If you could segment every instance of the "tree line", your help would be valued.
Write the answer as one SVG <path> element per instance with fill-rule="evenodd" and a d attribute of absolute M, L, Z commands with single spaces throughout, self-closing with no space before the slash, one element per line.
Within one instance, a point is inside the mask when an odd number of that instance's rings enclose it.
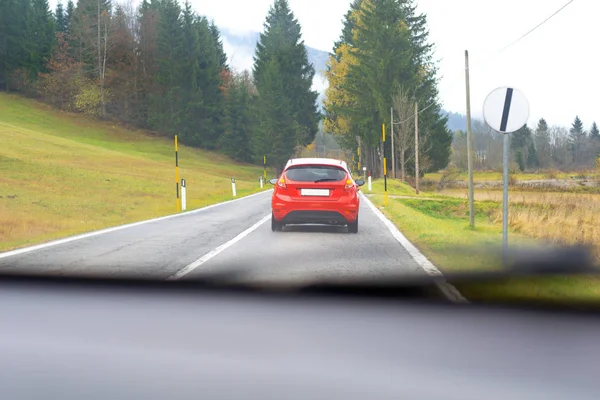
<path fill-rule="evenodd" d="M 252 71 L 235 71 L 228 66 L 219 30 L 213 22 L 195 12 L 188 1 L 182 5 L 176 0 L 145 0 L 136 8 L 131 2 L 114 4 L 111 0 L 70 0 L 65 4 L 59 2 L 55 10 L 50 10 L 47 0 L 4 0 L 0 9 L 0 86 L 7 91 L 16 91 L 39 98 L 61 109 L 83 113 L 97 118 L 114 120 L 169 136 L 178 135 L 181 143 L 221 151 L 237 160 L 262 163 L 265 154 L 270 166 L 280 166 L 299 148 L 312 142 L 318 129 L 317 93 L 311 90 L 315 69 L 309 62 L 300 27 L 286 0 L 275 0 L 268 13 L 256 52 Z"/>
<path fill-rule="evenodd" d="M 441 106 L 438 100 L 437 71 L 433 56 L 433 47 L 429 41 L 426 15 L 417 13 L 414 0 L 354 0 L 345 16 L 342 34 L 333 49 L 326 74 L 329 84 L 326 94 L 324 128 L 326 132 L 335 133 L 339 143 L 356 154 L 360 146 L 362 162 L 377 176 L 382 170 L 381 160 L 384 153 L 389 160 L 393 151 L 404 178 L 405 172 L 415 175 L 414 163 L 408 162 L 414 158 L 416 145 L 414 127 L 415 114 L 418 114 L 420 174 L 427 171 L 444 168 L 450 160 L 452 136 L 446 125 L 447 117 L 441 115 Z M 390 147 L 392 117 L 394 121 L 394 149 Z M 387 145 L 383 147 L 383 134 L 386 138 Z M 382 123 L 387 128 L 382 133 Z M 415 102 L 419 108 L 415 113 Z"/>
<path fill-rule="evenodd" d="M 595 121 L 590 126 L 589 130 L 585 129 L 584 124 L 577 115 L 569 129 L 556 125 L 549 126 L 545 119 L 541 118 L 533 129 L 526 125 L 510 135 L 510 159 L 514 169 L 522 171 L 544 169 L 575 170 L 593 168 L 600 157 L 600 130 Z M 474 168 L 482 170 L 499 170 L 502 165 L 502 135 L 495 132 L 486 124 L 477 120 L 473 120 Z M 465 132 L 458 130 L 455 136 L 452 147 L 452 162 L 460 169 L 467 170 L 467 137 Z"/>

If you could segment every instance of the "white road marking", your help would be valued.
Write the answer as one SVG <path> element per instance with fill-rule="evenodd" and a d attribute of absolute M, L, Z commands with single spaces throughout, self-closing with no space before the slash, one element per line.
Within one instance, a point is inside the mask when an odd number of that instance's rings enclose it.
<path fill-rule="evenodd" d="M 368 197 L 361 192 L 362 199 L 364 199 L 370 208 L 385 225 L 393 236 L 406 250 L 420 267 L 428 274 L 432 276 L 439 276 L 443 277 L 443 273 L 420 252 L 398 229 L 368 198 Z M 457 289 L 452 285 L 446 282 L 438 285 L 440 289 L 448 299 L 457 302 L 468 302 Z"/>
<path fill-rule="evenodd" d="M 22 248 L 6 252 L 0 253 L 0 259 L 12 256 L 20 255 L 26 253 L 79 240 L 88 238 L 129 228 L 134 227 L 153 222 L 156 222 L 197 213 L 223 205 L 244 200 L 270 192 L 272 189 L 264 191 L 236 199 L 214 204 L 197 209 L 189 211 L 137 222 L 129 224 L 117 226 L 87 233 L 73 236 L 37 245 Z"/>
<path fill-rule="evenodd" d="M 175 280 L 179 279 L 193 271 L 203 264 L 238 242 L 255 230 L 261 225 L 271 218 L 271 214 L 268 214 L 259 221 L 227 242 L 217 247 L 213 250 L 207 253 L 197 260 L 193 262 L 169 277 L 167 280 Z"/>

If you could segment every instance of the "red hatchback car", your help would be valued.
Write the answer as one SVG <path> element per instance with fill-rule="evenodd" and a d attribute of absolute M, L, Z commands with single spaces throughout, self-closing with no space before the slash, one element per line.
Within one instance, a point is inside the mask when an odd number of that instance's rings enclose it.
<path fill-rule="evenodd" d="M 279 178 L 270 181 L 275 187 L 272 198 L 272 231 L 281 231 L 285 224 L 316 224 L 347 225 L 349 233 L 358 233 L 358 218 L 360 201 L 358 194 L 360 186 L 365 185 L 363 180 L 354 181 L 345 162 L 340 160 L 323 158 L 300 158 L 289 160 Z"/>

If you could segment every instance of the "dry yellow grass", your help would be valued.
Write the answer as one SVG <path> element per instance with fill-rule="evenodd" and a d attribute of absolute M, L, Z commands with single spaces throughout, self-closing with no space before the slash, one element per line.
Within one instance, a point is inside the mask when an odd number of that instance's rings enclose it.
<path fill-rule="evenodd" d="M 151 136 L 144 132 L 126 130 L 108 123 L 102 123 L 79 116 L 54 111 L 45 105 L 11 95 L 0 94 L 0 251 L 115 225 L 176 213 L 174 153 L 173 144 L 169 139 Z M 188 210 L 231 198 L 231 177 L 235 176 L 239 197 L 260 190 L 258 178 L 262 173 L 262 167 L 236 164 L 225 156 L 180 145 L 180 177 L 185 178 L 188 186 Z"/>
<path fill-rule="evenodd" d="M 594 247 L 596 257 L 600 263 L 600 194 L 537 192 L 531 192 L 509 192 L 509 225 L 512 230 L 551 243 L 573 244 L 578 243 L 585 243 Z M 487 201 L 502 202 L 502 191 L 496 190 L 477 190 L 475 194 L 476 201 Z M 467 199 L 467 190 L 453 190 L 445 190 L 443 194 Z M 497 208 L 492 216 L 493 221 L 500 223 L 502 218 L 501 211 Z"/>

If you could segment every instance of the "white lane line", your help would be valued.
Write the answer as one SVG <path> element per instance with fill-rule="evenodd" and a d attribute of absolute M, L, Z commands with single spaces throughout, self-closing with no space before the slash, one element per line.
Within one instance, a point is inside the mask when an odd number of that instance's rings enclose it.
<path fill-rule="evenodd" d="M 203 212 L 203 211 L 227 204 L 244 200 L 267 193 L 272 191 L 272 189 L 257 193 L 236 199 L 214 204 L 190 211 L 142 221 L 118 226 L 112 227 L 83 234 L 73 236 L 37 245 L 22 248 L 6 252 L 0 253 L 0 259 L 12 256 L 20 255 L 29 252 L 40 250 L 46 248 L 96 236 L 142 225 L 147 223 L 156 222 Z"/>
<path fill-rule="evenodd" d="M 368 197 L 361 192 L 362 197 L 370 208 L 385 225 L 396 240 L 400 243 L 416 262 L 428 275 L 435 276 L 439 276 L 443 277 L 443 273 L 420 252 L 398 229 L 368 198 Z M 448 299 L 457 302 L 467 302 L 466 298 L 452 285 L 446 282 L 438 285 L 440 289 Z"/>
<path fill-rule="evenodd" d="M 213 250 L 209 252 L 169 277 L 167 280 L 175 280 L 179 279 L 193 271 L 203 264 L 238 242 L 255 230 L 261 225 L 271 218 L 271 214 L 270 213 L 259 221 L 227 242 L 217 247 Z"/>

